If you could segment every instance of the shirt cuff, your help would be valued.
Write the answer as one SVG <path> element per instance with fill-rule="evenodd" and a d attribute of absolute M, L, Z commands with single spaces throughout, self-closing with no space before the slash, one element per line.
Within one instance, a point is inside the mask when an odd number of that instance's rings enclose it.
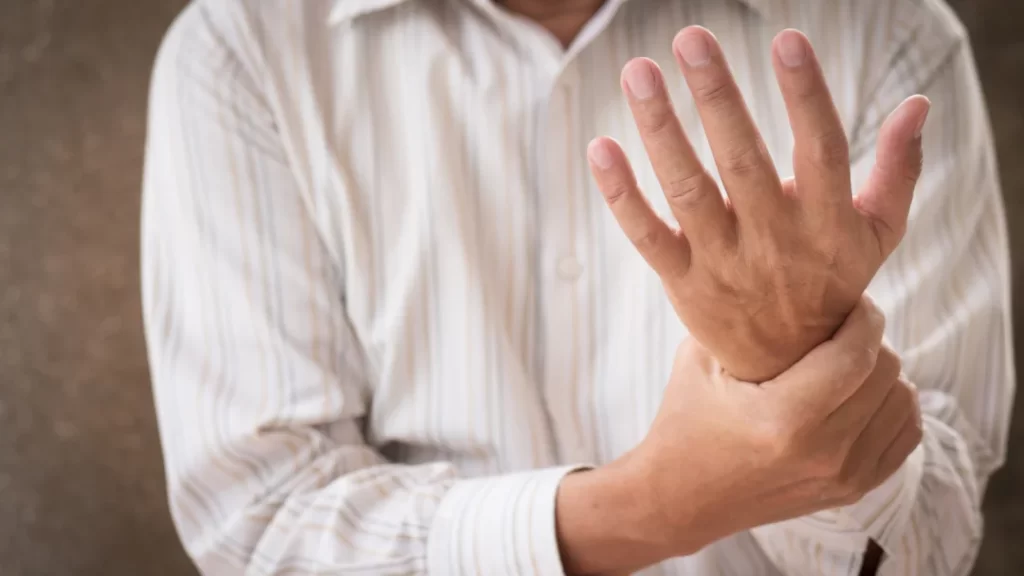
<path fill-rule="evenodd" d="M 851 505 L 827 510 L 775 524 L 760 527 L 754 530 L 758 537 L 773 541 L 786 541 L 794 536 L 806 542 L 820 543 L 827 549 L 839 552 L 862 553 L 866 548 L 869 539 L 874 541 L 889 555 L 894 554 L 905 526 L 909 522 L 923 474 L 924 456 L 923 445 L 919 445 L 892 476 Z"/>
<path fill-rule="evenodd" d="M 500 476 L 461 480 L 452 485 L 442 500 L 430 528 L 427 557 L 429 574 L 460 576 L 465 575 L 514 575 L 527 574 L 564 575 L 555 529 L 555 498 L 561 479 L 567 474 L 586 466 L 568 466 Z"/>

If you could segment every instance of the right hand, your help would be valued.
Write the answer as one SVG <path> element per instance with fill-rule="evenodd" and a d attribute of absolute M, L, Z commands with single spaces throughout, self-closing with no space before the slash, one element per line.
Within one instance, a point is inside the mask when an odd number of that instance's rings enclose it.
<path fill-rule="evenodd" d="M 920 132 L 930 105 L 922 95 L 910 98 L 884 123 L 878 136 L 876 165 L 865 186 L 853 196 L 848 145 L 843 127 L 808 39 L 794 31 L 783 31 L 775 42 L 773 60 L 794 136 L 793 179 L 781 180 L 730 72 L 723 51 L 709 31 L 695 26 L 680 32 L 673 44 L 682 73 L 691 91 L 728 196 L 728 203 L 694 151 L 675 113 L 662 72 L 654 62 L 640 57 L 625 65 L 622 84 L 652 166 L 679 228 L 672 227 L 655 213 L 640 190 L 624 151 L 610 138 L 598 138 L 588 149 L 593 175 L 620 227 L 661 279 L 668 298 L 690 333 L 709 348 L 729 373 L 744 380 L 761 381 L 776 377 L 836 331 L 903 235 L 921 162 Z M 695 51 L 702 54 L 699 65 L 687 64 Z M 797 66 L 790 57 L 797 52 L 805 55 Z"/>
<path fill-rule="evenodd" d="M 680 347 L 660 410 L 646 438 L 627 458 L 639 477 L 660 520 L 659 524 L 673 555 L 690 554 L 713 541 L 742 530 L 852 503 L 893 474 L 921 440 L 922 430 L 916 388 L 902 376 L 899 357 L 881 342 L 885 317 L 869 299 L 863 298 L 832 339 L 824 342 L 776 379 L 757 385 L 732 379 L 697 341 L 691 338 Z"/>

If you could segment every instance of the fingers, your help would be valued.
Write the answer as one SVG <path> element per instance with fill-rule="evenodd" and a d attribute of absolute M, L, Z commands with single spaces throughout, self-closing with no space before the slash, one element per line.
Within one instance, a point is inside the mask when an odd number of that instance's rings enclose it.
<path fill-rule="evenodd" d="M 885 322 L 884 315 L 866 293 L 832 338 L 819 345 L 783 374 L 761 386 L 768 389 L 777 389 L 779 395 L 787 400 L 795 410 L 815 410 L 822 414 L 830 414 L 857 390 L 874 370 L 882 341 Z"/>
<path fill-rule="evenodd" d="M 588 158 L 592 173 L 604 198 L 620 227 L 648 264 L 662 277 L 685 273 L 689 266 L 689 247 L 685 238 L 674 231 L 656 214 L 637 185 L 635 176 L 620 146 L 612 138 L 602 137 L 592 141 L 588 148 Z"/>
<path fill-rule="evenodd" d="M 910 382 L 902 381 L 891 389 L 883 404 L 874 414 L 869 423 L 854 443 L 846 460 L 849 464 L 871 473 L 864 481 L 869 489 L 879 485 L 893 473 L 913 450 L 921 439 L 920 421 L 916 411 L 916 393 Z M 866 463 L 878 463 L 873 466 L 864 466 Z"/>
<path fill-rule="evenodd" d="M 863 188 L 853 200 L 854 205 L 866 218 L 878 241 L 883 260 L 893 251 L 901 240 L 905 232 L 914 189 L 922 169 L 921 133 L 930 108 L 930 101 L 925 96 L 917 95 L 906 99 L 887 119 L 882 125 L 878 140 L 875 164 Z"/>
<path fill-rule="evenodd" d="M 883 345 L 880 349 L 873 370 L 866 380 L 829 415 L 828 422 L 829 429 L 833 430 L 838 437 L 849 437 L 851 430 L 857 435 L 866 427 L 872 416 L 880 407 L 893 387 L 897 384 L 900 378 L 901 364 L 899 357 L 891 348 Z"/>
<path fill-rule="evenodd" d="M 688 85 L 693 95 L 723 182 L 739 218 L 763 221 L 782 206 L 781 184 L 769 154 L 752 119 L 714 36 L 704 28 L 693 26 L 682 30 L 673 40 L 673 49 Z"/>
<path fill-rule="evenodd" d="M 821 211 L 823 206 L 832 207 L 849 206 L 851 188 L 849 147 L 845 131 L 818 62 L 809 41 L 803 34 L 795 30 L 785 30 L 777 36 L 773 44 L 773 63 L 777 78 L 787 109 L 794 137 L 794 170 L 801 202 L 813 211 Z"/>
<path fill-rule="evenodd" d="M 881 484 L 897 471 L 903 463 L 920 443 L 923 437 L 923 429 L 919 414 L 915 417 L 908 416 L 896 437 L 879 458 L 874 481 L 876 486 Z"/>
<path fill-rule="evenodd" d="M 684 233 L 691 243 L 698 245 L 721 242 L 731 236 L 734 226 L 719 189 L 698 158 L 684 132 L 675 112 L 661 72 L 656 63 L 646 58 L 638 58 L 627 63 L 622 74 L 622 85 L 649 158 L 673 213 Z"/>

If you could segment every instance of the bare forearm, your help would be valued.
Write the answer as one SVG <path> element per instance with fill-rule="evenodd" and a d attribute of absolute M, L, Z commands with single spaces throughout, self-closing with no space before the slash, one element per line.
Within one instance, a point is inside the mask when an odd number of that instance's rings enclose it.
<path fill-rule="evenodd" d="M 684 552 L 684 545 L 670 541 L 663 529 L 649 491 L 644 489 L 640 471 L 623 459 L 600 469 L 582 471 L 565 476 L 559 487 L 556 502 L 556 526 L 564 570 L 570 576 L 605 574 L 628 574 Z"/>

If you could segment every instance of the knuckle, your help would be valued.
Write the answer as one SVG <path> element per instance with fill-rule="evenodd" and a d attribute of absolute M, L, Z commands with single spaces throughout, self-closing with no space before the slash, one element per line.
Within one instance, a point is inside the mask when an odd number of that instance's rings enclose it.
<path fill-rule="evenodd" d="M 671 203 L 677 207 L 686 210 L 694 209 L 705 200 L 708 192 L 706 175 L 700 171 L 694 174 L 682 175 L 667 182 L 666 195 Z"/>
<path fill-rule="evenodd" d="M 920 442 L 920 437 L 915 437 L 912 435 L 908 435 L 905 439 L 903 438 L 899 439 L 900 445 L 892 449 L 892 453 L 887 456 L 891 459 L 893 467 L 901 464 L 907 460 L 914 451 Z"/>
<path fill-rule="evenodd" d="M 605 198 L 609 206 L 613 206 L 621 202 L 630 195 L 630 189 L 624 186 L 617 186 L 608 190 L 608 194 Z"/>
<path fill-rule="evenodd" d="M 887 320 L 885 313 L 876 304 L 871 316 L 872 325 L 875 329 L 875 333 L 880 336 L 884 336 Z"/>
<path fill-rule="evenodd" d="M 654 228 L 647 228 L 632 238 L 632 242 L 637 249 L 642 253 L 647 254 L 655 252 L 662 245 L 660 233 Z"/>
<path fill-rule="evenodd" d="M 759 141 L 746 145 L 738 146 L 724 154 L 721 162 L 723 170 L 736 174 L 748 174 L 756 171 L 760 169 L 764 162 L 765 154 L 763 143 Z"/>
<path fill-rule="evenodd" d="M 907 448 L 907 453 L 904 457 L 908 456 L 918 445 L 923 439 L 924 433 L 922 421 L 915 419 L 910 427 L 908 427 L 906 432 L 908 449 Z"/>
<path fill-rule="evenodd" d="M 912 396 L 912 400 L 914 404 L 918 417 L 920 417 L 920 393 L 917 387 L 901 373 L 900 377 L 900 381 L 909 389 Z"/>
<path fill-rule="evenodd" d="M 673 111 L 669 108 L 660 106 L 650 108 L 637 118 L 637 123 L 642 132 L 649 137 L 659 138 L 671 127 L 676 118 Z"/>
<path fill-rule="evenodd" d="M 871 347 L 867 345 L 851 345 L 845 349 L 840 359 L 840 365 L 843 372 L 847 377 L 862 380 L 871 373 L 875 366 L 877 357 L 875 355 Z"/>
<path fill-rule="evenodd" d="M 912 442 L 911 452 L 919 444 L 922 442 L 924 434 L 923 424 L 920 419 L 915 419 L 913 425 L 910 430 L 910 438 Z"/>
<path fill-rule="evenodd" d="M 733 87 L 727 82 L 716 82 L 697 87 L 693 90 L 693 95 L 698 102 L 706 106 L 713 108 L 717 108 L 730 103 L 735 97 Z"/>
<path fill-rule="evenodd" d="M 849 166 L 849 145 L 845 134 L 839 131 L 831 131 L 816 136 L 809 142 L 806 151 L 807 157 L 815 164 L 821 166 Z"/>
<path fill-rule="evenodd" d="M 893 393 L 896 394 L 896 400 L 905 411 L 912 411 L 916 403 L 916 395 L 914 390 L 904 381 L 899 381 Z"/>
<path fill-rule="evenodd" d="M 833 237 L 826 237 L 819 240 L 815 249 L 816 256 L 820 262 L 823 269 L 826 269 L 833 273 L 841 272 L 843 252 L 845 248 L 839 238 Z"/>
<path fill-rule="evenodd" d="M 621 201 L 629 197 L 633 188 L 626 183 L 621 181 L 611 183 L 608 187 L 605 196 L 607 204 L 614 207 Z"/>
<path fill-rule="evenodd" d="M 861 303 L 869 325 L 873 327 L 879 333 L 884 332 L 886 321 L 885 315 L 880 306 L 869 295 L 865 294 L 862 297 Z"/>
<path fill-rule="evenodd" d="M 839 499 L 843 505 L 849 505 L 858 501 L 872 488 L 871 476 L 867 466 L 844 468 L 836 478 L 835 488 Z"/>
<path fill-rule="evenodd" d="M 883 344 L 879 350 L 875 366 L 875 373 L 888 380 L 896 380 L 900 375 L 902 368 L 902 363 L 898 354 L 887 344 Z"/>

